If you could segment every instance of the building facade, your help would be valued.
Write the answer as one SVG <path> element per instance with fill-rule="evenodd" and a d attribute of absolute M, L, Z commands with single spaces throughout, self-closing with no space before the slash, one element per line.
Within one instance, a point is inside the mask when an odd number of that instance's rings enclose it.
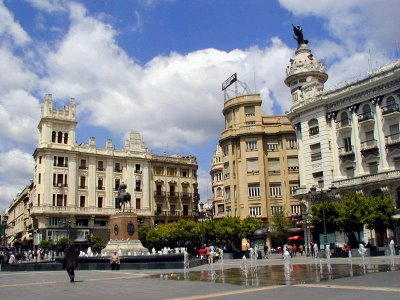
<path fill-rule="evenodd" d="M 191 218 L 193 209 L 199 200 L 197 181 L 197 159 L 193 156 L 179 156 L 155 155 L 148 152 L 138 132 L 131 132 L 122 149 L 116 150 L 111 140 L 107 140 L 104 148 L 97 147 L 95 138 L 91 137 L 88 143 L 76 144 L 76 104 L 74 99 L 70 99 L 70 105 L 60 109 L 54 109 L 51 95 L 46 95 L 43 103 L 39 125 L 39 138 L 37 147 L 33 155 L 35 162 L 34 182 L 31 194 L 32 200 L 31 214 L 34 224 L 33 232 L 36 246 L 43 238 L 55 242 L 63 237 L 69 236 L 74 239 L 86 239 L 93 233 L 108 237 L 108 218 L 119 211 L 116 200 L 119 187 L 124 183 L 131 196 L 131 203 L 126 205 L 126 209 L 130 209 L 137 214 L 139 223 L 153 224 L 176 221 L 180 218 Z"/>
<path fill-rule="evenodd" d="M 397 209 L 397 219 L 400 215 L 400 132 L 399 128 L 400 114 L 399 106 L 400 100 L 400 61 L 385 66 L 370 74 L 366 77 L 355 82 L 349 83 L 340 88 L 328 91 L 323 88 L 328 76 L 323 65 L 316 60 L 306 42 L 302 42 L 298 46 L 291 64 L 287 67 L 285 83 L 291 91 L 293 105 L 287 115 L 296 131 L 300 170 L 300 187 L 296 193 L 299 198 L 306 198 L 310 188 L 315 187 L 321 191 L 328 191 L 330 187 L 335 186 L 339 197 L 344 197 L 349 191 L 357 191 L 367 196 L 383 194 L 389 194 L 392 198 Z"/>
<path fill-rule="evenodd" d="M 249 216 L 260 218 L 265 222 L 276 212 L 283 211 L 294 219 L 301 215 L 300 201 L 292 196 L 299 185 L 299 164 L 297 156 L 296 136 L 291 124 L 286 116 L 261 116 L 261 109 L 262 100 L 259 94 L 246 94 L 227 99 L 224 104 L 223 114 L 225 118 L 225 129 L 221 134 L 219 142 L 212 161 L 211 172 L 213 194 L 214 218 L 218 218 L 226 216 L 237 216 L 243 219 Z"/>

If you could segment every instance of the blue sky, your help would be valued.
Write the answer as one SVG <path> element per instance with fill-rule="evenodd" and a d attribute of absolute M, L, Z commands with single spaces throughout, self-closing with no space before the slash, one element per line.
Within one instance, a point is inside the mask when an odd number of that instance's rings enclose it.
<path fill-rule="evenodd" d="M 56 107 L 61 107 L 72 97 L 76 98 L 78 109 L 77 143 L 86 142 L 93 135 L 99 147 L 103 147 L 109 137 L 119 149 L 130 130 L 139 131 L 149 150 L 155 153 L 194 155 L 198 158 L 200 191 L 203 201 L 211 196 L 209 170 L 213 153 L 223 126 L 223 95 L 220 84 L 236 71 L 239 79 L 263 97 L 263 114 L 282 114 L 290 108 L 291 103 L 287 87 L 283 83 L 286 67 L 294 54 L 296 43 L 292 36 L 291 24 L 301 25 L 314 55 L 325 63 L 330 77 L 326 85 L 333 88 L 346 80 L 356 80 L 380 66 L 399 58 L 400 46 L 400 25 L 397 0 L 365 1 L 345 0 L 282 0 L 278 1 L 256 0 L 124 0 L 116 1 L 12 0 L 0 0 L 0 144 L 0 213 L 4 210 L 15 196 L 33 178 L 34 166 L 32 155 L 37 143 L 37 126 L 40 115 L 40 106 L 45 94 L 52 93 Z"/>

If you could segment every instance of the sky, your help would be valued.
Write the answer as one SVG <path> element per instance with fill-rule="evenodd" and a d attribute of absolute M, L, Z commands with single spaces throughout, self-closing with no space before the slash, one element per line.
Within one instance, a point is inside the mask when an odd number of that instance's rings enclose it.
<path fill-rule="evenodd" d="M 0 0 L 0 214 L 5 210 L 20 191 L 33 179 L 34 169 L 33 153 L 38 142 L 37 126 L 40 116 L 40 108 L 45 94 L 52 94 L 55 107 L 60 108 L 75 97 L 77 104 L 77 143 L 88 142 L 89 137 L 95 137 L 97 146 L 103 148 L 107 139 L 112 139 L 116 148 L 121 149 L 129 131 L 139 131 L 148 149 L 155 154 L 168 154 L 195 155 L 198 160 L 199 186 L 202 202 L 211 197 L 211 181 L 209 173 L 213 154 L 224 126 L 223 109 L 224 95 L 221 89 L 221 83 L 236 71 L 239 80 L 247 85 L 250 91 L 262 94 L 263 115 L 284 114 L 292 106 L 289 91 L 284 83 L 285 69 L 297 46 L 291 24 L 300 25 L 316 59 L 324 62 L 329 75 L 325 88 L 334 88 L 348 81 L 353 81 L 363 77 L 377 68 L 400 58 L 400 35 L 399 0 L 217 0 Z"/>

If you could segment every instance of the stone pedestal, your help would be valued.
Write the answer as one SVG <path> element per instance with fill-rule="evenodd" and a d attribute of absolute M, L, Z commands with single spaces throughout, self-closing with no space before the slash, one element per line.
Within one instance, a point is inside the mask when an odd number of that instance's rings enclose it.
<path fill-rule="evenodd" d="M 122 212 L 124 213 L 119 213 L 110 217 L 109 224 L 110 236 L 110 240 L 105 248 L 101 252 L 102 255 L 110 255 L 116 249 L 120 254 L 124 256 L 129 254 L 134 255 L 135 252 L 138 255 L 145 255 L 149 253 L 148 249 L 143 247 L 138 237 L 137 215 L 132 212 Z"/>

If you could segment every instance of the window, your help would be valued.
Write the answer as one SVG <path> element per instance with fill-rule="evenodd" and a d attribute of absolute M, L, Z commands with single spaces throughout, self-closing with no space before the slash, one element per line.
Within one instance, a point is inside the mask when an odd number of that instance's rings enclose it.
<path fill-rule="evenodd" d="M 283 211 L 283 207 L 281 206 L 271 206 L 271 211 L 272 215 L 273 215 L 277 213 L 279 213 Z"/>
<path fill-rule="evenodd" d="M 220 172 L 216 173 L 214 175 L 214 182 L 218 182 L 222 181 L 222 173 Z"/>
<path fill-rule="evenodd" d="M 255 217 L 263 215 L 262 214 L 261 207 L 259 206 L 255 207 L 249 207 L 249 216 Z"/>
<path fill-rule="evenodd" d="M 247 162 L 247 173 L 259 173 L 259 166 L 258 159 L 256 158 L 254 159 L 248 159 Z"/>
<path fill-rule="evenodd" d="M 53 194 L 53 206 L 57 206 L 61 207 L 62 206 L 66 206 L 67 202 L 66 204 L 67 199 L 67 195 L 59 194 Z"/>
<path fill-rule="evenodd" d="M 268 138 L 266 144 L 266 151 L 278 151 L 279 147 L 278 146 L 278 142 L 277 138 Z"/>
<path fill-rule="evenodd" d="M 300 215 L 301 213 L 301 206 L 299 205 L 291 205 L 291 214 L 294 215 Z"/>
<path fill-rule="evenodd" d="M 324 186 L 323 172 L 315 172 L 317 173 L 313 173 L 313 177 L 314 185 L 318 187 L 319 188 L 323 188 Z"/>
<path fill-rule="evenodd" d="M 40 206 L 40 194 L 37 195 L 37 200 L 38 204 L 36 205 Z"/>
<path fill-rule="evenodd" d="M 217 208 L 218 213 L 223 213 L 224 211 L 224 205 L 223 204 L 219 204 L 218 203 Z"/>
<path fill-rule="evenodd" d="M 57 134 L 57 143 L 62 143 L 62 133 L 60 130 Z"/>
<path fill-rule="evenodd" d="M 85 196 L 82 196 L 81 194 L 80 199 L 80 207 L 85 207 Z"/>
<path fill-rule="evenodd" d="M 136 198 L 136 209 L 141 209 L 141 198 Z"/>
<path fill-rule="evenodd" d="M 38 176 L 38 184 L 41 184 L 41 173 L 39 173 Z"/>
<path fill-rule="evenodd" d="M 228 155 L 229 153 L 229 149 L 228 145 L 224 145 L 222 148 L 223 155 L 224 157 Z"/>
<path fill-rule="evenodd" d="M 107 227 L 107 219 L 95 218 L 94 221 L 94 225 L 98 227 Z"/>
<path fill-rule="evenodd" d="M 318 121 L 317 119 L 313 119 L 308 122 L 309 130 L 309 135 L 311 136 L 319 134 L 319 126 Z"/>
<path fill-rule="evenodd" d="M 268 172 L 271 173 L 280 173 L 280 162 L 279 158 L 271 158 L 269 159 L 268 160 Z"/>
<path fill-rule="evenodd" d="M 116 178 L 118 179 L 115 179 L 115 185 L 114 186 L 115 190 L 118 190 L 120 186 L 120 179 Z"/>
<path fill-rule="evenodd" d="M 347 137 L 343 138 L 343 140 L 344 148 L 345 152 L 351 152 L 352 150 L 352 146 L 351 137 Z"/>
<path fill-rule="evenodd" d="M 98 206 L 97 204 L 98 208 L 102 208 L 103 206 L 103 197 L 98 197 L 97 202 Z"/>
<path fill-rule="evenodd" d="M 188 177 L 189 175 L 189 170 L 187 169 L 181 169 L 181 177 Z"/>
<path fill-rule="evenodd" d="M 246 126 L 255 126 L 256 124 L 256 122 L 254 121 L 246 121 Z"/>
<path fill-rule="evenodd" d="M 52 131 L 52 142 L 55 143 L 56 141 L 56 135 L 57 135 L 56 131 Z"/>
<path fill-rule="evenodd" d="M 97 182 L 98 186 L 98 190 L 103 190 L 103 178 L 101 177 L 98 178 L 98 184 Z"/>
<path fill-rule="evenodd" d="M 135 173 L 141 173 L 141 165 L 140 164 L 136 164 L 135 167 Z"/>
<path fill-rule="evenodd" d="M 176 176 L 177 170 L 175 167 L 168 167 L 167 170 L 167 175 L 170 176 Z"/>
<path fill-rule="evenodd" d="M 279 183 L 271 183 L 269 189 L 271 198 L 272 197 L 281 197 L 281 184 Z"/>
<path fill-rule="evenodd" d="M 65 217 L 49 217 L 49 226 L 60 226 L 60 225 L 62 226 L 63 224 L 67 224 L 67 218 Z"/>
<path fill-rule="evenodd" d="M 155 165 L 154 170 L 155 175 L 163 175 L 164 171 L 164 167 L 160 166 L 156 166 Z"/>
<path fill-rule="evenodd" d="M 287 141 L 287 149 L 297 149 L 297 141 L 295 137 L 293 138 L 288 138 Z"/>
<path fill-rule="evenodd" d="M 171 185 L 169 186 L 170 190 L 170 196 L 174 197 L 175 195 L 176 197 L 175 190 L 175 185 Z"/>
<path fill-rule="evenodd" d="M 230 187 L 225 187 L 225 200 L 230 201 Z"/>
<path fill-rule="evenodd" d="M 80 188 L 84 189 L 85 187 L 86 189 L 86 185 L 85 182 L 86 184 L 86 180 L 85 176 L 80 176 Z"/>
<path fill-rule="evenodd" d="M 294 172 L 295 172 L 299 170 L 299 166 L 298 157 L 288 157 L 288 170 Z"/>
<path fill-rule="evenodd" d="M 372 176 L 372 174 L 377 174 L 378 172 L 378 163 L 376 162 L 372 162 L 368 164 L 369 172 Z"/>
<path fill-rule="evenodd" d="M 87 227 L 88 227 L 88 223 L 89 223 L 87 218 L 77 218 L 76 221 L 76 226 Z"/>
<path fill-rule="evenodd" d="M 68 133 L 64 133 L 64 144 L 68 144 Z"/>
<path fill-rule="evenodd" d="M 54 156 L 54 159 L 53 166 L 64 167 L 68 167 L 68 157 L 60 157 Z"/>
<path fill-rule="evenodd" d="M 229 163 L 225 163 L 224 166 L 224 172 L 223 170 L 224 175 L 224 179 L 228 179 L 230 176 L 230 170 Z"/>
<path fill-rule="evenodd" d="M 252 151 L 257 150 L 257 140 L 248 140 L 250 141 L 246 141 L 246 151 Z"/>
<path fill-rule="evenodd" d="M 87 169 L 86 162 L 85 158 L 84 160 L 83 158 L 80 162 L 79 170 L 80 169 Z"/>
<path fill-rule="evenodd" d="M 251 198 L 255 198 L 260 197 L 260 184 L 258 183 L 253 183 L 248 185 L 248 197 Z"/>
<path fill-rule="evenodd" d="M 161 196 L 162 194 L 162 185 L 158 184 L 156 186 L 156 194 L 157 196 Z"/>
<path fill-rule="evenodd" d="M 246 106 L 245 109 L 245 116 L 247 117 L 251 116 L 255 116 L 255 107 L 253 106 Z"/>
<path fill-rule="evenodd" d="M 104 165 L 103 161 L 98 161 L 97 164 L 97 170 L 99 171 L 103 171 L 104 169 Z"/>
<path fill-rule="evenodd" d="M 298 187 L 299 187 L 299 183 L 297 182 L 289 182 L 290 195 L 294 195 L 295 194 Z"/>
<path fill-rule="evenodd" d="M 315 143 L 317 144 L 310 145 L 311 155 L 311 161 L 315 161 L 320 160 L 322 159 L 321 150 L 321 148 L 320 143 Z"/>
<path fill-rule="evenodd" d="M 115 172 L 122 172 L 122 170 L 121 163 L 117 162 L 116 164 L 115 162 Z"/>
<path fill-rule="evenodd" d="M 135 191 L 141 191 L 141 180 L 136 180 Z"/>
<path fill-rule="evenodd" d="M 345 174 L 348 179 L 351 178 L 355 177 L 354 176 L 354 168 L 352 165 L 351 167 L 347 167 L 345 170 Z"/>

